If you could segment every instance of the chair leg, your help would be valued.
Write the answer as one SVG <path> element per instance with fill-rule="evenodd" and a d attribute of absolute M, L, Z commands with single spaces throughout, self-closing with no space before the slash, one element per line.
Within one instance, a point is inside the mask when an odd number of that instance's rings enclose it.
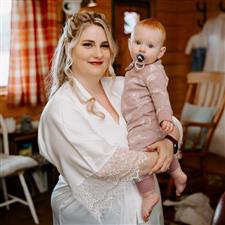
<path fill-rule="evenodd" d="M 2 187 L 3 191 L 3 194 L 5 202 L 9 201 L 8 200 L 7 186 L 6 183 L 5 178 L 1 178 Z M 9 210 L 10 209 L 9 205 L 6 205 L 6 209 Z"/>
<path fill-rule="evenodd" d="M 205 194 L 207 190 L 206 186 L 207 184 L 205 178 L 205 170 L 204 165 L 205 167 L 204 163 L 204 159 L 205 158 L 201 157 L 199 159 L 200 170 L 200 174 L 202 178 L 202 190 Z"/>
<path fill-rule="evenodd" d="M 166 198 L 170 198 L 172 195 L 174 188 L 174 182 L 173 178 L 170 177 L 167 185 L 166 195 L 165 193 L 166 197 Z"/>
<path fill-rule="evenodd" d="M 202 169 L 203 183 L 203 189 L 205 192 L 206 193 L 207 193 L 208 187 L 208 177 L 206 165 L 205 159 L 203 157 L 202 162 Z"/>
<path fill-rule="evenodd" d="M 20 181 L 23 188 L 24 193 L 30 210 L 35 223 L 38 224 L 39 224 L 39 220 L 37 216 L 36 211 L 34 207 L 34 205 L 29 191 L 24 177 L 23 174 L 23 172 L 22 172 L 18 174 L 19 176 Z"/>

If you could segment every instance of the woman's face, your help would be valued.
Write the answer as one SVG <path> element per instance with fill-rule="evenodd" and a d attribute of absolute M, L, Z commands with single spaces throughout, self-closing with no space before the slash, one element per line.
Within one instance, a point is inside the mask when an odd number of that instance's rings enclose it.
<path fill-rule="evenodd" d="M 78 76 L 85 78 L 95 79 L 96 78 L 100 79 L 104 74 L 109 66 L 110 60 L 110 53 L 109 44 L 104 31 L 102 27 L 95 25 L 90 25 L 84 29 L 76 45 L 72 51 L 72 56 L 73 60 L 72 71 Z"/>

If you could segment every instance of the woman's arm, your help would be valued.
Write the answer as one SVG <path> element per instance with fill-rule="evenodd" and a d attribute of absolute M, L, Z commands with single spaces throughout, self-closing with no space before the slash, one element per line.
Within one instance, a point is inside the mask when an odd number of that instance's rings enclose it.
<path fill-rule="evenodd" d="M 154 151 L 150 152 L 144 152 L 125 150 L 119 150 L 115 151 L 115 152 L 111 158 L 96 175 L 100 178 L 111 179 L 109 180 L 115 179 L 128 180 L 133 179 L 137 179 L 144 175 L 153 173 L 158 172 L 162 172 L 167 171 L 171 163 L 173 156 L 173 145 L 171 141 L 166 139 L 157 142 L 150 147 L 154 147 Z M 177 131 L 174 131 L 171 135 L 176 138 Z"/>
<path fill-rule="evenodd" d="M 159 157 L 159 155 L 157 151 L 153 151 L 155 152 L 147 152 L 143 153 L 146 154 L 146 159 L 142 165 L 140 165 L 139 174 L 141 176 L 148 174 L 152 174 L 152 168 L 154 168 L 154 166 L 157 162 Z"/>
<path fill-rule="evenodd" d="M 153 167 L 152 166 L 151 173 L 154 173 L 163 172 L 167 171 L 172 161 L 173 157 L 173 145 L 171 141 L 167 139 L 166 139 L 159 141 L 153 144 L 148 147 L 148 148 L 151 152 L 152 150 L 157 152 L 158 153 L 158 157 L 157 161 Z"/>
<path fill-rule="evenodd" d="M 157 142 L 149 146 L 148 145 L 148 150 L 151 151 L 157 151 L 158 153 L 158 159 L 156 163 L 153 167 L 152 169 L 152 173 L 159 172 L 163 172 L 167 171 L 172 161 L 173 157 L 173 145 L 171 141 L 167 139 L 163 139 L 165 140 L 159 141 Z M 182 142 L 183 135 L 183 131 L 181 123 L 174 117 L 173 118 L 173 122 L 175 125 L 174 129 L 173 130 L 169 135 L 173 137 L 177 140 L 178 140 L 178 145 L 180 146 Z"/>
<path fill-rule="evenodd" d="M 118 180 L 129 181 L 134 179 L 138 179 L 142 176 L 151 173 L 151 170 L 154 165 L 157 161 L 158 157 L 158 153 L 156 151 L 154 152 L 145 152 L 131 151 L 127 149 L 117 149 L 112 156 L 108 161 L 96 174 L 96 176 L 102 179 L 111 180 Z"/>

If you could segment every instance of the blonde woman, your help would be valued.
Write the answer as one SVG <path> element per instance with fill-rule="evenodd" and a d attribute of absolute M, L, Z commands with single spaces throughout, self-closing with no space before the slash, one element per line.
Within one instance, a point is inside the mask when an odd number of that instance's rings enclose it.
<path fill-rule="evenodd" d="M 102 14 L 87 12 L 82 12 L 76 14 L 69 19 L 65 27 L 54 56 L 51 74 L 53 78 L 52 89 L 50 98 L 41 116 L 39 130 L 39 146 L 41 154 L 57 168 L 60 174 L 59 180 L 53 191 L 51 201 L 54 225 L 95 224 L 144 224 L 141 214 L 141 198 L 134 182 L 141 176 L 153 172 L 162 172 L 168 169 L 173 156 L 173 148 L 170 140 L 163 140 L 152 145 L 149 149 L 157 149 L 157 151 L 148 152 L 128 151 L 126 124 L 121 114 L 120 104 L 124 81 L 123 77 L 115 77 L 112 66 L 116 53 L 116 48 L 107 22 Z M 163 218 L 161 206 L 161 201 L 155 207 L 149 219 L 149 224 L 163 224 Z M 178 129 L 174 129 L 174 138 L 179 139 Z"/>

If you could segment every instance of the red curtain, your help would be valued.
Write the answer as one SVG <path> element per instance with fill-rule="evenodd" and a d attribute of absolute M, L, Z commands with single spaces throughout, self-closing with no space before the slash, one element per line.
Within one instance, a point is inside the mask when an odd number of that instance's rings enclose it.
<path fill-rule="evenodd" d="M 8 89 L 8 105 L 36 105 L 44 103 L 46 100 L 45 81 L 49 72 L 51 60 L 57 40 L 56 5 L 57 5 L 55 0 L 21 0 L 17 1 L 12 1 L 11 35 L 10 63 Z"/>

